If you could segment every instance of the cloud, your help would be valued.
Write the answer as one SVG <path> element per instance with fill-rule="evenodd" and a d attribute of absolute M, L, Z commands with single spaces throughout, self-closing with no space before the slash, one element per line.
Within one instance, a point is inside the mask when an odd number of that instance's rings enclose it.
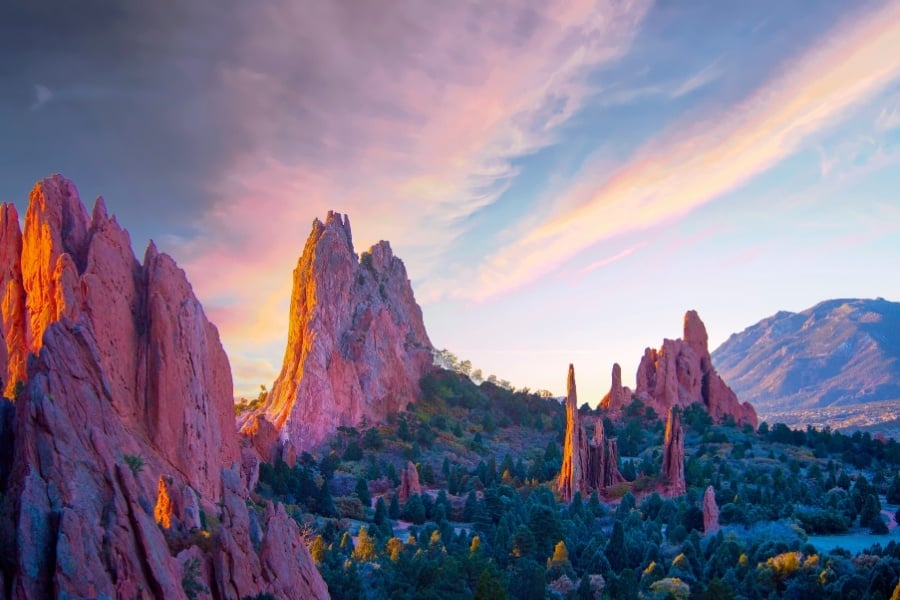
<path fill-rule="evenodd" d="M 577 274 L 580 276 L 622 260 L 632 255 L 634 252 L 647 246 L 649 242 L 641 242 L 641 243 L 628 247 L 614 255 L 592 262 L 580 270 Z"/>
<path fill-rule="evenodd" d="M 896 98 L 891 106 L 884 107 L 877 118 L 875 125 L 877 131 L 883 133 L 900 128 L 900 98 Z"/>
<path fill-rule="evenodd" d="M 670 97 L 674 99 L 682 97 L 707 86 L 721 77 L 723 72 L 716 61 L 690 77 L 682 83 L 670 93 Z"/>
<path fill-rule="evenodd" d="M 35 95 L 35 99 L 30 108 L 31 111 L 37 110 L 52 99 L 53 95 L 50 89 L 45 86 L 38 84 L 34 85 Z"/>
<path fill-rule="evenodd" d="M 900 5 L 891 3 L 852 22 L 844 22 L 740 104 L 718 115 L 683 124 L 649 142 L 618 170 L 595 175 L 589 163 L 580 176 L 566 191 L 553 193 L 563 200 L 551 203 L 548 218 L 534 227 L 515 226 L 518 239 L 485 259 L 471 285 L 447 290 L 446 294 L 478 300 L 502 294 L 540 278 L 598 241 L 652 228 L 677 219 L 735 189 L 797 151 L 815 135 L 830 128 L 855 107 L 866 102 L 900 76 Z"/>
<path fill-rule="evenodd" d="M 315 3 L 271 2 L 248 11 L 242 33 L 234 42 L 234 61 L 221 66 L 220 74 L 231 125 L 247 145 L 234 153 L 212 187 L 219 202 L 204 214 L 193 234 L 178 240 L 177 254 L 220 327 L 231 354 L 283 339 L 286 313 L 274 309 L 282 299 L 286 305 L 290 269 L 301 250 L 312 218 L 330 209 L 350 213 L 358 251 L 381 238 L 390 239 L 415 279 L 435 275 L 446 250 L 467 229 L 471 218 L 502 195 L 519 171 L 514 161 L 558 141 L 558 132 L 582 107 L 593 90 L 586 77 L 594 68 L 619 58 L 628 50 L 649 3 L 583 0 L 579 2 L 466 2 L 393 4 L 391 11 L 369 3 Z"/>

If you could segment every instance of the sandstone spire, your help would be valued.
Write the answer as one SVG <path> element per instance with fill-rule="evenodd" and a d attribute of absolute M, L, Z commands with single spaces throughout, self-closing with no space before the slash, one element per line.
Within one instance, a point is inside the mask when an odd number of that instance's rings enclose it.
<path fill-rule="evenodd" d="M 416 466 L 412 461 L 409 461 L 406 468 L 401 471 L 401 483 L 398 492 L 398 499 L 400 503 L 404 503 L 414 494 L 422 495 L 422 490 Z"/>
<path fill-rule="evenodd" d="M 685 313 L 683 338 L 676 340 L 664 340 L 662 347 L 658 350 L 647 348 L 637 370 L 635 394 L 659 415 L 666 414 L 670 408 L 676 406 L 685 408 L 694 403 L 702 404 L 716 423 L 729 417 L 739 424 L 747 424 L 757 428 L 757 414 L 749 403 L 740 403 L 734 393 L 725 383 L 713 368 L 708 347 L 708 336 L 704 325 L 695 310 Z"/>
<path fill-rule="evenodd" d="M 626 387 L 622 386 L 621 366 L 617 363 L 613 364 L 611 378 L 611 386 L 610 390 L 601 401 L 600 406 L 604 410 L 614 414 L 620 413 L 624 409 L 627 402 L 630 401 L 631 391 Z"/>
<path fill-rule="evenodd" d="M 393 255 L 389 242 L 379 242 L 358 259 L 354 251 L 349 218 L 331 211 L 324 223 L 317 219 L 295 270 L 288 329 L 288 339 L 282 368 L 264 405 L 243 427 L 245 434 L 261 428 L 256 420 L 265 419 L 273 423 L 283 442 L 289 440 L 298 451 L 313 449 L 340 425 L 355 426 L 365 417 L 370 422 L 384 421 L 387 414 L 399 411 L 418 399 L 420 379 L 432 366 L 431 346 L 403 262 Z M 259 448 L 267 455 L 271 449 Z"/>
<path fill-rule="evenodd" d="M 702 503 L 702 507 L 704 526 L 704 532 L 708 534 L 713 533 L 719 530 L 719 509 L 716 500 L 714 487 L 710 485 L 705 491 Z"/>
<path fill-rule="evenodd" d="M 580 421 L 577 403 L 577 394 L 575 381 L 574 366 L 570 363 L 567 380 L 567 395 L 565 403 L 567 422 L 563 453 L 563 460 L 558 483 L 558 489 L 564 501 L 570 502 L 576 491 L 583 491 L 585 487 L 587 445 L 585 433 Z"/>
<path fill-rule="evenodd" d="M 686 487 L 684 475 L 684 443 L 680 409 L 674 407 L 669 410 L 664 437 L 663 459 L 661 471 L 661 476 L 664 494 L 671 496 L 683 495 L 686 491 Z"/>

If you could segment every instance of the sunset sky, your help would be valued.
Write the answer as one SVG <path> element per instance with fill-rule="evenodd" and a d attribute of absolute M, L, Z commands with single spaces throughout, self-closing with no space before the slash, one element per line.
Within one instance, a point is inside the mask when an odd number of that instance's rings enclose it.
<path fill-rule="evenodd" d="M 238 395 L 270 385 L 280 367 L 286 336 L 291 274 L 314 219 L 333 209 L 350 215 L 357 253 L 386 238 L 406 264 L 432 342 L 515 384 L 563 393 L 568 363 L 575 363 L 580 399 L 595 404 L 608 388 L 612 363 L 618 361 L 629 386 L 644 348 L 679 335 L 684 311 L 697 309 L 710 332 L 711 350 L 734 333 L 779 310 L 801 310 L 829 297 L 900 297 L 900 2 L 792 1 L 398 1 L 297 0 L 146 2 L 10 0 L 0 8 L 0 200 L 14 201 L 22 213 L 34 181 L 56 171 L 74 180 L 89 206 L 99 194 L 130 233 L 139 257 L 151 238 L 182 265 L 229 351 Z"/>

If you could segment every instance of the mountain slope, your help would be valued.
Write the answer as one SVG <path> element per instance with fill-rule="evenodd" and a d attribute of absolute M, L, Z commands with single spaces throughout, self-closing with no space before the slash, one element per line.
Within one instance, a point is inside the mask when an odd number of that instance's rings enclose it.
<path fill-rule="evenodd" d="M 712 357 L 720 372 L 742 400 L 751 402 L 764 415 L 788 411 L 857 405 L 900 398 L 900 304 L 879 298 L 875 300 L 857 299 L 838 299 L 825 301 L 799 313 L 779 312 L 732 336 L 713 352 Z"/>

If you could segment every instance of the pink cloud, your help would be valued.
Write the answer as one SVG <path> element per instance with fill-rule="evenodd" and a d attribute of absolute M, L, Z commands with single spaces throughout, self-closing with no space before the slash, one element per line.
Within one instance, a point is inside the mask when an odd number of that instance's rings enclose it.
<path fill-rule="evenodd" d="M 470 287 L 457 287 L 448 293 L 476 300 L 493 297 L 536 280 L 599 241 L 671 222 L 739 187 L 793 153 L 816 134 L 831 127 L 855 107 L 865 102 L 900 77 L 900 5 L 893 2 L 856 20 L 843 23 L 739 105 L 713 117 L 685 124 L 650 142 L 614 174 L 602 181 L 594 178 L 589 164 L 579 179 L 561 194 L 546 219 L 535 225 L 517 225 L 515 240 L 486 259 Z"/>
<path fill-rule="evenodd" d="M 181 242 L 177 253 L 218 326 L 231 356 L 252 356 L 284 337 L 291 271 L 302 248 L 312 219 L 331 209 L 350 214 L 358 252 L 379 239 L 390 239 L 415 279 L 430 275 L 449 244 L 464 230 L 467 218 L 497 199 L 516 173 L 511 160 L 555 142 L 557 129 L 581 108 L 591 90 L 585 75 L 600 64 L 617 59 L 627 50 L 650 3 L 608 0 L 563 2 L 464 2 L 396 5 L 390 11 L 368 4 L 271 2 L 248 12 L 245 36 L 235 39 L 236 62 L 221 71 L 236 130 L 247 139 L 246 152 L 233 158 L 228 172 L 209 186 L 223 200 L 199 222 L 200 236 Z M 235 379 L 238 390 L 255 390 L 258 383 Z"/>

